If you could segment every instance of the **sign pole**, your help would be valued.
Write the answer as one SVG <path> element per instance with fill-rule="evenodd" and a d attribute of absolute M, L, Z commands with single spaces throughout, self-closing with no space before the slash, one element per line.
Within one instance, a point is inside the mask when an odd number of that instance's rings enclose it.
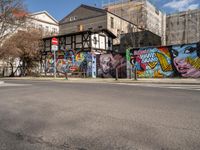
<path fill-rule="evenodd" d="M 58 39 L 56 38 L 52 38 L 51 42 L 52 44 L 52 48 L 51 48 L 53 52 L 54 50 L 54 77 L 56 80 L 56 75 L 57 71 L 56 66 L 56 51 L 58 51 Z"/>
<path fill-rule="evenodd" d="M 57 73 L 56 66 L 56 51 L 54 49 L 54 77 L 56 80 L 56 71 Z"/>

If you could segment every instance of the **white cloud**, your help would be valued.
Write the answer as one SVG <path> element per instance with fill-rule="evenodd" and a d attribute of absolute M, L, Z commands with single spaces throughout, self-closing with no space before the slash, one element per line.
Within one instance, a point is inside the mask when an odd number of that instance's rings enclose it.
<path fill-rule="evenodd" d="M 164 3 L 164 7 L 167 7 L 175 10 L 182 11 L 190 9 L 192 10 L 193 9 L 197 9 L 199 6 L 199 4 L 195 3 L 195 0 L 172 0 L 172 1 L 165 4 Z"/>
<path fill-rule="evenodd" d="M 193 10 L 199 8 L 199 4 L 193 4 L 189 5 L 187 9 Z"/>

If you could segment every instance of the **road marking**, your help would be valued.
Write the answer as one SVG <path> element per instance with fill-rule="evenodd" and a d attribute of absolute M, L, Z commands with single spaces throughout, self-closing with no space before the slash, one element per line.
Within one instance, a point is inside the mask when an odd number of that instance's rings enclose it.
<path fill-rule="evenodd" d="M 133 86 L 148 87 L 157 88 L 161 88 L 176 89 L 187 90 L 191 90 L 200 91 L 200 85 L 184 85 L 178 84 L 180 85 L 174 84 L 152 84 L 144 83 L 146 84 L 141 84 L 135 83 L 137 84 L 133 83 L 132 84 L 130 83 L 113 83 L 116 84 L 124 85 Z"/>
<path fill-rule="evenodd" d="M 26 86 L 30 86 L 32 84 L 17 84 L 7 83 L 3 83 L 5 84 L 0 84 L 0 87 L 15 87 Z"/>

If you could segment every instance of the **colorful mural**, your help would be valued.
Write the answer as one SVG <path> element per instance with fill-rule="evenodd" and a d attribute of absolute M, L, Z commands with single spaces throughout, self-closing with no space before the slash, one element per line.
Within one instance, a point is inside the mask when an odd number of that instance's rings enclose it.
<path fill-rule="evenodd" d="M 174 65 L 176 70 L 179 74 L 180 76 L 185 77 L 189 77 L 196 78 L 200 77 L 200 45 L 198 44 L 187 44 L 189 45 L 184 45 L 172 46 L 172 49 L 171 49 Z"/>
<path fill-rule="evenodd" d="M 58 73 L 73 72 L 86 72 L 86 75 L 89 77 L 93 76 L 92 75 L 92 54 L 89 52 L 76 52 L 72 50 L 67 50 L 69 51 L 58 51 L 56 54 L 56 63 L 57 71 Z M 54 69 L 54 57 L 53 53 L 48 53 L 47 56 L 46 68 L 46 72 L 51 73 L 53 73 Z"/>
<path fill-rule="evenodd" d="M 116 69 L 118 69 L 118 77 L 121 78 L 126 78 L 126 61 L 125 57 L 121 56 L 123 55 L 117 54 L 115 55 L 111 54 L 101 54 L 103 55 L 98 55 L 97 58 L 97 67 L 98 77 L 108 78 L 112 78 L 116 77 Z"/>
<path fill-rule="evenodd" d="M 118 74 L 119 78 L 124 78 L 129 77 L 134 74 L 134 70 L 136 67 L 138 77 L 143 78 L 156 78 L 175 77 L 196 78 L 200 78 L 200 46 L 200 43 L 190 44 L 159 47 L 140 48 L 136 48 L 128 49 L 126 53 L 126 60 L 123 55 L 119 54 L 103 54 L 95 55 L 90 52 L 76 51 L 71 50 L 61 51 L 56 52 L 56 65 L 58 73 L 73 72 L 86 72 L 88 78 L 89 77 L 116 78 L 116 69 L 118 70 Z M 46 57 L 46 72 L 50 73 L 54 73 L 54 56 L 52 53 L 48 53 Z"/>
<path fill-rule="evenodd" d="M 129 78 L 134 71 L 134 67 L 136 67 L 138 77 L 151 78 L 177 77 L 187 77 L 196 78 L 200 77 L 200 43 L 195 43 L 197 44 L 191 44 L 179 45 L 160 47 L 143 48 L 137 49 L 128 49 L 126 53 L 127 63 L 127 72 Z"/>
<path fill-rule="evenodd" d="M 169 77 L 173 76 L 173 72 L 172 63 L 169 50 L 165 47 L 160 47 L 158 48 L 146 48 L 134 49 L 130 50 L 130 61 L 132 65 L 132 69 L 134 69 L 135 66 L 137 69 L 138 78 L 139 77 L 152 77 L 158 78 Z M 134 59 L 136 59 L 136 63 L 134 63 Z"/>

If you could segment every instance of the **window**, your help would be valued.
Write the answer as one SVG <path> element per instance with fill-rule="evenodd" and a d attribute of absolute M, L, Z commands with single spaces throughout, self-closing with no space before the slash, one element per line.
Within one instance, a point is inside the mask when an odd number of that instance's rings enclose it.
<path fill-rule="evenodd" d="M 77 17 L 75 16 L 73 16 L 69 18 L 69 21 L 73 21 L 77 20 Z"/>
<path fill-rule="evenodd" d="M 52 32 L 55 33 L 57 32 L 57 29 L 56 28 L 52 28 Z"/>
<path fill-rule="evenodd" d="M 155 12 L 158 16 L 160 14 L 159 10 L 156 9 Z"/>
<path fill-rule="evenodd" d="M 40 23 L 39 25 L 39 29 L 42 29 L 42 25 Z"/>
<path fill-rule="evenodd" d="M 49 31 L 49 27 L 47 25 L 46 27 L 46 31 Z"/>
<path fill-rule="evenodd" d="M 111 45 L 111 42 L 109 38 L 108 42 L 108 46 L 110 49 Z"/>
<path fill-rule="evenodd" d="M 69 21 L 73 21 L 73 17 L 71 17 L 70 16 Z"/>
<path fill-rule="evenodd" d="M 83 25 L 78 25 L 77 27 L 78 31 L 83 31 Z"/>
<path fill-rule="evenodd" d="M 94 37 L 94 43 L 96 46 L 97 42 L 97 37 Z"/>
<path fill-rule="evenodd" d="M 109 18 L 111 19 L 111 27 L 113 30 L 114 26 L 114 18 L 113 17 Z"/>

